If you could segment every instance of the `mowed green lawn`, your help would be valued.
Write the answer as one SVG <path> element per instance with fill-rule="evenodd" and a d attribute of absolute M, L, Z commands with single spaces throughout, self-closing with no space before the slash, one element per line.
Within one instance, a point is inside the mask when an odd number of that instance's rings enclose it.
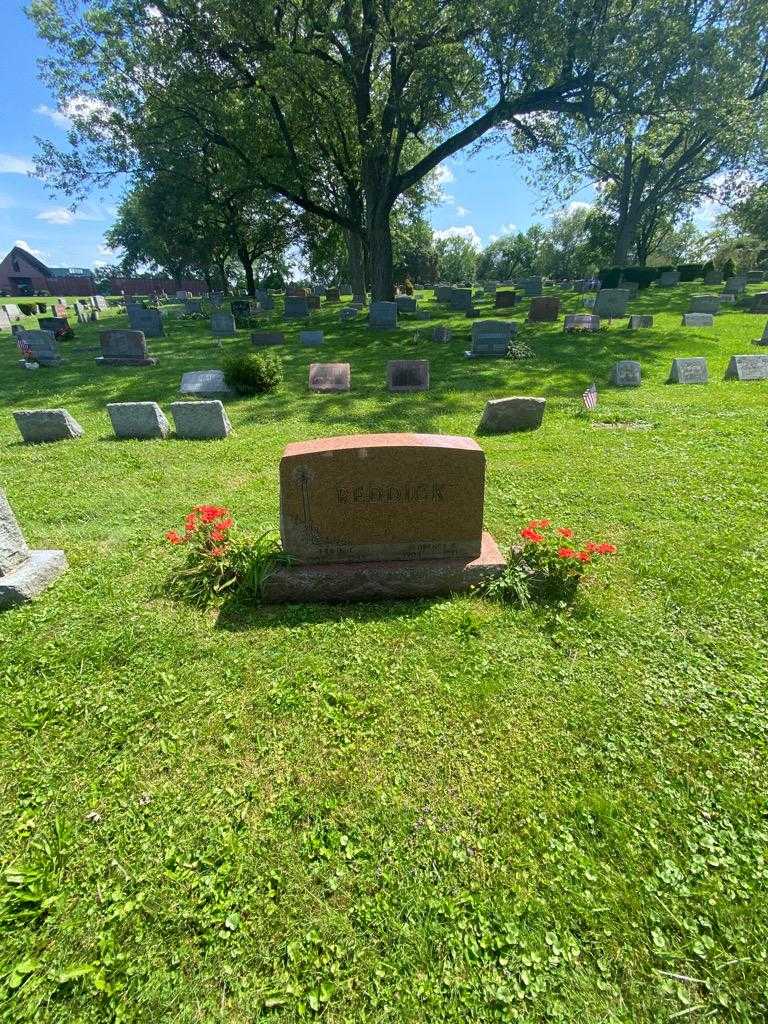
<path fill-rule="evenodd" d="M 204 322 L 167 321 L 167 338 L 150 341 L 157 368 L 98 368 L 93 361 L 99 328 L 126 325 L 115 316 L 77 330 L 63 368 L 24 372 L 8 336 L 0 349 L 0 478 L 32 546 L 65 548 L 72 567 L 36 604 L 0 615 L 0 1020 L 47 1022 L 286 1022 L 320 1015 L 327 1022 L 758 1022 L 768 1016 L 768 560 L 768 382 L 724 382 L 729 355 L 753 352 L 766 318 L 728 309 L 709 330 L 679 326 L 690 293 L 710 291 L 699 283 L 642 294 L 629 311 L 655 313 L 654 329 L 629 333 L 624 319 L 597 336 L 566 336 L 560 324 L 521 327 L 534 356 L 526 362 L 465 360 L 471 322 L 454 317 L 451 345 L 414 340 L 414 323 L 382 334 L 339 321 L 336 307 L 312 317 L 327 333 L 323 349 L 298 349 L 296 325 L 287 326 L 286 383 L 279 395 L 227 402 L 235 433 L 226 442 L 117 442 L 104 409 L 110 400 L 156 400 L 168 411 L 184 370 L 218 366 L 222 352 L 249 349 L 247 332 L 217 348 Z M 162 538 L 196 502 L 226 503 L 241 526 L 257 533 L 278 523 L 278 462 L 286 442 L 369 430 L 474 434 L 486 399 L 512 394 L 547 396 L 545 424 L 535 433 L 480 438 L 487 455 L 486 526 L 506 546 L 530 517 L 544 517 L 620 547 L 619 557 L 601 562 L 574 612 L 521 611 L 473 597 L 385 603 L 196 611 L 157 596 L 177 553 Z M 87 430 L 81 441 L 22 446 L 11 409 L 65 406 Z M 428 357 L 433 381 L 427 394 L 389 396 L 384 385 L 388 358 Z M 352 362 L 352 392 L 333 396 L 307 393 L 307 364 L 319 358 Z M 665 384 L 673 356 L 707 356 L 711 382 L 703 387 Z M 606 385 L 610 365 L 622 356 L 641 360 L 642 389 L 621 392 Z M 594 379 L 601 395 L 597 414 L 580 412 L 580 393 Z M 528 303 L 502 313 L 523 321 Z M 437 323 L 450 321 L 429 299 Z M 565 311 L 582 308 L 569 294 Z"/>

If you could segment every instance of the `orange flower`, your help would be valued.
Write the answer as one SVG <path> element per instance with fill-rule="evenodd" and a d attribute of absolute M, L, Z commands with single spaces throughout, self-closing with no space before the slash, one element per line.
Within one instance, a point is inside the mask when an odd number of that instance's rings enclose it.
<path fill-rule="evenodd" d="M 218 525 L 212 529 L 211 534 L 211 538 L 214 542 L 227 541 L 227 535 L 226 530 L 221 529 Z"/>
<path fill-rule="evenodd" d="M 574 532 L 571 528 L 563 527 L 558 527 L 556 532 L 565 538 L 568 539 L 573 538 Z"/>
<path fill-rule="evenodd" d="M 188 533 L 192 532 L 196 529 L 197 525 L 197 519 L 194 511 L 185 517 L 185 528 Z"/>
<path fill-rule="evenodd" d="M 533 520 L 528 523 L 528 528 L 534 530 L 540 529 L 544 529 L 548 528 L 551 524 L 550 520 L 543 519 L 541 520 Z"/>
<path fill-rule="evenodd" d="M 208 505 L 199 505 L 196 509 L 200 514 L 201 521 L 206 524 L 210 524 L 218 518 L 229 513 L 225 507 Z"/>
<path fill-rule="evenodd" d="M 577 552 L 576 557 L 580 562 L 586 563 L 591 561 L 591 556 L 589 552 L 585 550 Z"/>
<path fill-rule="evenodd" d="M 225 553 L 224 548 L 218 547 L 211 549 L 211 554 L 216 557 L 220 557 Z"/>
<path fill-rule="evenodd" d="M 596 552 L 601 555 L 609 554 L 613 554 L 617 553 L 618 548 L 614 545 L 609 543 L 603 543 L 596 546 Z"/>
<path fill-rule="evenodd" d="M 174 530 L 171 530 L 165 533 L 165 538 L 171 543 L 175 545 L 184 543 L 184 538 L 180 536 L 178 532 Z"/>
<path fill-rule="evenodd" d="M 576 552 L 573 548 L 567 547 L 563 547 L 558 549 L 558 556 L 563 559 L 567 558 L 571 558 L 575 556 Z"/>

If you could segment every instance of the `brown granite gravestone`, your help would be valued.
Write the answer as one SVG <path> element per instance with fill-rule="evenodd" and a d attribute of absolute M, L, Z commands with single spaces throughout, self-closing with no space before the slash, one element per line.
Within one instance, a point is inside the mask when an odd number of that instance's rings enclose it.
<path fill-rule="evenodd" d="M 387 363 L 387 382 L 389 391 L 395 393 L 404 393 L 427 390 L 429 389 L 429 360 L 392 360 Z"/>
<path fill-rule="evenodd" d="M 309 389 L 316 392 L 335 392 L 350 391 L 351 368 L 349 363 L 311 363 L 309 370 Z"/>
<path fill-rule="evenodd" d="M 328 601 L 425 596 L 464 591 L 489 581 L 503 571 L 506 564 L 492 536 L 482 531 L 485 455 L 474 440 L 464 437 L 416 434 L 370 434 L 322 439 L 287 445 L 280 465 L 282 545 L 291 562 L 268 576 L 263 594 L 267 601 Z"/>
<path fill-rule="evenodd" d="M 480 555 L 483 511 L 485 455 L 475 441 L 461 437 L 415 434 L 367 434 L 323 439 L 287 445 L 280 466 L 281 502 L 281 537 L 285 553 L 302 562 L 319 563 L 397 559 L 474 558 Z"/>
<path fill-rule="evenodd" d="M 528 320 L 531 322 L 556 322 L 560 314 L 560 301 L 559 297 L 539 296 L 531 298 Z"/>

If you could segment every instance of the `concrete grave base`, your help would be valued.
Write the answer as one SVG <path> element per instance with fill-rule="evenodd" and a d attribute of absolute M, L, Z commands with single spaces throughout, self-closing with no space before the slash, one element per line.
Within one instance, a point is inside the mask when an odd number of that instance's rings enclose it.
<path fill-rule="evenodd" d="M 462 592 L 491 581 L 506 568 L 506 562 L 492 536 L 484 531 L 480 556 L 472 560 L 459 559 L 290 565 L 279 569 L 265 582 L 264 599 L 267 603 L 299 603 L 371 600 L 424 597 Z"/>
<path fill-rule="evenodd" d="M 58 576 L 67 569 L 67 560 L 63 551 L 53 550 L 34 550 L 29 552 L 29 556 L 19 567 L 9 574 L 0 576 L 0 609 L 10 608 L 31 601 L 53 583 Z"/>
<path fill-rule="evenodd" d="M 154 357 L 137 358 L 123 357 L 109 357 L 99 356 L 94 360 L 98 365 L 113 366 L 118 366 L 122 365 L 131 366 L 155 366 L 158 360 Z"/>

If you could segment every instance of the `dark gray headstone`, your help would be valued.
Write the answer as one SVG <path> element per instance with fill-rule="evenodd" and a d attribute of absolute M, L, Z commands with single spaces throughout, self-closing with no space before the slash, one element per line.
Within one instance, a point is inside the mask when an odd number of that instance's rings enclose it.
<path fill-rule="evenodd" d="M 30 352 L 32 360 L 43 366 L 51 366 L 59 364 L 62 360 L 58 350 L 54 336 L 52 332 L 39 330 L 23 330 L 17 333 L 26 345 Z"/>
<path fill-rule="evenodd" d="M 251 333 L 251 341 L 254 346 L 261 347 L 280 345 L 285 344 L 285 337 L 283 331 L 260 331 Z"/>
<path fill-rule="evenodd" d="M 673 287 L 678 285 L 680 280 L 680 275 L 678 271 L 673 270 L 671 271 L 666 271 L 661 274 L 658 280 L 658 285 L 661 287 Z"/>
<path fill-rule="evenodd" d="M 518 324 L 508 320 L 483 320 L 473 324 L 471 330 L 471 349 L 465 353 L 469 358 L 488 357 L 506 357 L 510 342 L 516 333 Z"/>
<path fill-rule="evenodd" d="M 503 433 L 537 429 L 542 423 L 547 399 L 527 396 L 514 396 L 500 399 L 489 400 L 486 404 L 478 429 L 484 433 Z"/>
<path fill-rule="evenodd" d="M 100 333 L 101 356 L 96 359 L 97 364 L 104 365 L 124 365 L 151 366 L 156 364 L 157 360 L 149 355 L 144 334 L 138 330 L 113 330 Z"/>
<path fill-rule="evenodd" d="M 714 319 L 712 313 L 685 313 L 682 319 L 682 326 L 702 328 L 714 326 Z"/>
<path fill-rule="evenodd" d="M 472 309 L 472 288 L 462 288 L 454 287 L 450 289 L 448 303 L 450 308 L 455 311 L 463 312 Z"/>
<path fill-rule="evenodd" d="M 397 327 L 397 306 L 395 302 L 383 301 L 374 301 L 370 303 L 369 312 L 369 327 L 379 329 L 393 329 Z"/>
<path fill-rule="evenodd" d="M 695 295 L 690 298 L 688 313 L 718 314 L 721 304 L 718 295 Z"/>
<path fill-rule="evenodd" d="M 285 296 L 285 304 L 284 315 L 286 319 L 299 319 L 308 317 L 310 314 L 310 305 L 306 297 Z"/>
<path fill-rule="evenodd" d="M 592 314 L 569 314 L 565 315 L 564 330 L 566 332 L 582 331 L 593 332 L 599 331 L 600 327 L 600 320 L 599 316 Z"/>
<path fill-rule="evenodd" d="M 629 297 L 628 292 L 622 288 L 602 289 L 597 293 L 594 308 L 595 314 L 603 318 L 619 319 L 625 316 Z"/>
<path fill-rule="evenodd" d="M 320 330 L 316 330 L 314 331 L 301 331 L 299 334 L 299 341 L 302 346 L 313 346 L 322 345 L 324 342 L 324 332 Z"/>
<path fill-rule="evenodd" d="M 146 308 L 139 306 L 133 305 L 128 307 L 128 317 L 131 330 L 143 333 L 146 338 L 159 337 L 164 337 L 164 330 L 161 312 L 155 308 Z"/>
<path fill-rule="evenodd" d="M 669 383 L 687 384 L 708 383 L 708 371 L 706 357 L 690 357 L 688 358 L 678 358 L 673 361 L 669 378 Z"/>
<path fill-rule="evenodd" d="M 417 308 L 417 300 L 413 297 L 405 295 L 396 296 L 395 302 L 397 307 L 398 313 L 407 313 L 411 314 L 416 312 Z"/>
<path fill-rule="evenodd" d="M 628 325 L 630 329 L 652 328 L 653 324 L 653 315 L 644 315 L 636 314 L 634 315 L 630 315 Z"/>
<path fill-rule="evenodd" d="M 235 318 L 231 313 L 223 312 L 213 312 L 211 319 L 211 330 L 213 335 L 217 337 L 233 337 L 236 335 Z"/>
<path fill-rule="evenodd" d="M 632 360 L 621 360 L 612 366 L 611 375 L 611 382 L 614 386 L 622 388 L 632 388 L 641 386 L 641 366 L 639 362 Z"/>
<path fill-rule="evenodd" d="M 179 390 L 181 394 L 202 396 L 211 395 L 231 395 L 235 392 L 226 382 L 223 371 L 218 369 L 191 371 L 183 374 Z"/>
<path fill-rule="evenodd" d="M 394 360 L 387 363 L 387 384 L 390 392 L 411 392 L 429 390 L 429 360 Z"/>
<path fill-rule="evenodd" d="M 542 295 L 542 278 L 539 276 L 532 276 L 534 277 L 523 278 L 518 281 L 518 286 L 526 296 L 538 296 Z"/>

